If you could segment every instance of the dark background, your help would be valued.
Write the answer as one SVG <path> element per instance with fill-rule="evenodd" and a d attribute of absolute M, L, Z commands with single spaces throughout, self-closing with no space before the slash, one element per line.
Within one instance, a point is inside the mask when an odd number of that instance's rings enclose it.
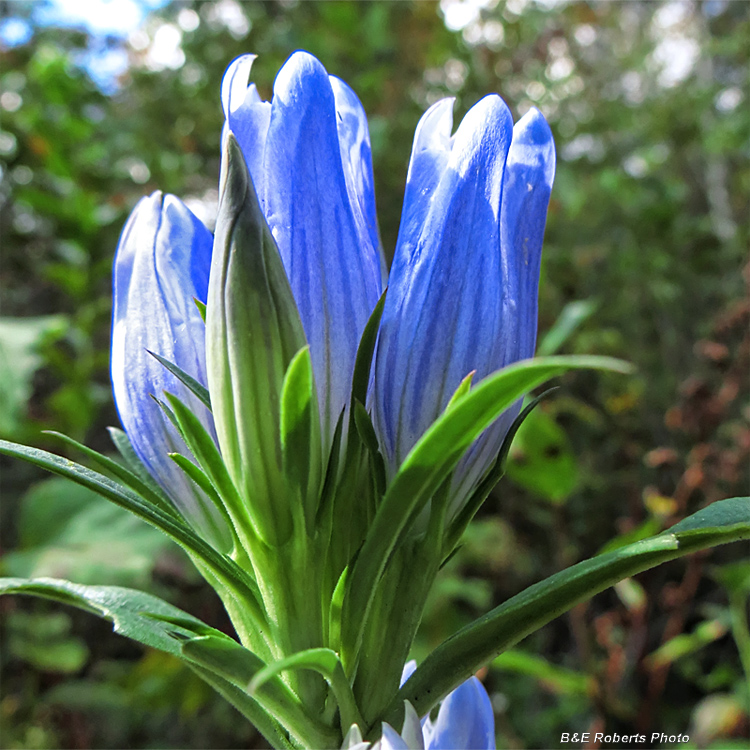
<path fill-rule="evenodd" d="M 33 35 L 23 44 L 0 46 L 0 437 L 61 450 L 41 429 L 57 429 L 109 452 L 105 426 L 117 423 L 108 377 L 111 264 L 120 229 L 137 198 L 158 188 L 175 193 L 208 218 L 215 207 L 221 125 L 219 86 L 225 66 L 241 52 L 259 53 L 252 76 L 267 99 L 277 70 L 295 48 L 307 49 L 356 90 L 369 116 L 381 232 L 387 255 L 393 254 L 413 130 L 422 112 L 441 96 L 456 96 L 456 122 L 482 94 L 500 92 L 517 118 L 534 103 L 543 111 L 556 135 L 558 166 L 547 228 L 540 295 L 540 340 L 546 351 L 607 354 L 633 361 L 635 377 L 582 373 L 567 377 L 516 442 L 510 470 L 435 587 L 415 652 L 417 659 L 467 621 L 539 579 L 602 549 L 657 532 L 711 501 L 747 492 L 750 449 L 748 208 L 750 193 L 750 110 L 748 103 L 750 4 L 743 2 L 372 2 L 169 2 L 126 39 L 41 23 L 33 16 L 40 3 L 0 2 L 0 18 L 27 19 Z M 747 747 L 750 719 L 747 545 L 737 544 L 682 560 L 628 580 L 544 628 L 489 666 L 484 679 L 496 709 L 498 748 L 559 748 L 561 732 L 689 733 L 694 747 Z M 181 664 L 112 635 L 109 625 L 77 611 L 20 597 L 2 598 L 0 745 L 5 748 L 262 748 L 253 728 Z M 2 574 L 66 577 L 79 582 L 127 585 L 153 591 L 218 627 L 228 627 L 220 604 L 180 553 L 151 529 L 79 488 L 2 459 Z M 114 81 L 100 75 L 106 53 L 127 54 L 129 68 Z M 181 35 L 181 48 L 166 61 L 154 52 L 155 40 Z"/>

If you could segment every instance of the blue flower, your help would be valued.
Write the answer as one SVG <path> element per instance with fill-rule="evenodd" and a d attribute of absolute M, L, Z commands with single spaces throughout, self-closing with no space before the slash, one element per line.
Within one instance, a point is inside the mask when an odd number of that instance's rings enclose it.
<path fill-rule="evenodd" d="M 420 720 L 410 703 L 405 703 L 405 718 L 400 736 L 387 722 L 382 725 L 382 738 L 372 746 L 372 750 L 496 750 L 494 714 L 488 694 L 481 682 L 475 677 L 471 677 L 454 690 L 441 703 L 435 721 L 428 716 Z M 371 746 L 363 741 L 358 728 L 354 725 L 345 738 L 342 750 L 365 750 Z M 402 686 L 416 670 L 416 663 L 413 659 L 404 666 L 401 681 Z"/>
<path fill-rule="evenodd" d="M 295 52 L 277 74 L 271 103 L 262 101 L 254 85 L 247 86 L 254 55 L 241 56 L 230 65 L 222 83 L 222 99 L 227 128 L 233 132 L 243 152 L 260 204 L 280 251 L 310 349 L 324 435 L 329 444 L 335 425 L 348 400 L 356 352 L 364 327 L 382 291 L 383 264 L 376 218 L 369 137 L 366 116 L 354 92 L 338 78 L 329 75 L 317 59 L 305 52 Z"/>
<path fill-rule="evenodd" d="M 452 99 L 441 100 L 425 113 L 416 131 L 407 182 L 402 219 L 380 331 L 375 363 L 373 399 L 374 420 L 391 477 L 422 434 L 442 412 L 462 380 L 473 371 L 475 381 L 518 360 L 534 356 L 537 321 L 537 297 L 542 239 L 554 170 L 554 144 L 546 120 L 533 108 L 514 127 L 509 109 L 497 95 L 489 95 L 473 106 L 452 136 Z M 509 410 L 476 442 L 457 469 L 453 479 L 453 508 L 469 494 L 495 457 L 518 408 Z"/>
<path fill-rule="evenodd" d="M 228 539 L 217 523 L 217 513 L 214 506 L 169 457 L 170 452 L 189 453 L 181 437 L 152 396 L 162 400 L 166 390 L 183 400 L 214 436 L 213 421 L 209 411 L 180 381 L 148 352 L 153 352 L 174 363 L 202 384 L 206 383 L 204 324 L 194 298 L 205 303 L 213 240 L 211 234 L 178 198 L 157 192 L 138 203 L 123 230 L 115 257 L 113 278 L 114 290 L 111 366 L 114 397 L 121 422 L 137 455 L 189 522 L 221 549 L 227 545 Z"/>

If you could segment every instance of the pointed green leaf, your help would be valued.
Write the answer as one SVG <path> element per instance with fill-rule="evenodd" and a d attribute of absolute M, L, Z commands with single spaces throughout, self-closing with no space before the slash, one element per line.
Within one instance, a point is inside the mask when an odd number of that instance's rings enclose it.
<path fill-rule="evenodd" d="M 166 369 L 177 377 L 203 404 L 210 412 L 211 408 L 210 396 L 207 388 L 206 388 L 178 366 L 165 358 L 147 349 L 149 354 L 159 361 Z"/>
<path fill-rule="evenodd" d="M 293 654 L 288 657 L 267 665 L 256 673 L 248 685 L 248 691 L 252 696 L 268 681 L 285 670 L 304 669 L 311 670 L 321 674 L 331 687 L 338 703 L 341 715 L 340 721 L 343 732 L 354 724 L 362 725 L 362 717 L 338 655 L 335 651 L 327 648 L 313 648 Z"/>
<path fill-rule="evenodd" d="M 476 373 L 476 369 L 467 374 L 464 378 L 454 392 L 446 407 L 446 411 L 454 406 L 457 401 L 470 391 L 474 377 Z"/>
<path fill-rule="evenodd" d="M 192 555 L 204 561 L 206 565 L 227 586 L 241 595 L 250 615 L 259 628 L 266 621 L 255 594 L 256 585 L 250 576 L 229 558 L 219 553 L 182 521 L 145 501 L 134 492 L 103 475 L 69 460 L 42 450 L 0 440 L 0 453 L 22 459 L 53 473 L 70 479 L 94 491 L 119 506 L 125 508 L 162 531 L 173 539 Z"/>
<path fill-rule="evenodd" d="M 409 519 L 414 518 L 454 468 L 474 440 L 507 408 L 519 398 L 548 379 L 572 369 L 602 369 L 625 373 L 633 370 L 626 362 L 606 357 L 584 356 L 580 357 L 553 357 L 522 361 L 489 375 L 441 415 L 420 439 L 407 456 L 390 485 L 370 527 L 357 563 L 353 568 L 344 608 L 342 627 L 342 657 L 348 670 L 354 664 L 377 584 L 388 560 Z"/>
<path fill-rule="evenodd" d="M 358 435 L 366 448 L 371 458 L 376 492 L 379 499 L 385 493 L 386 477 L 385 464 L 380 449 L 376 433 L 369 414 L 363 404 L 356 399 L 353 403 L 353 416 Z"/>
<path fill-rule="evenodd" d="M 192 298 L 205 325 L 206 319 L 206 306 L 203 302 L 196 298 Z"/>
<path fill-rule="evenodd" d="M 0 594 L 26 594 L 45 598 L 76 607 L 97 615 L 113 623 L 114 632 L 184 660 L 206 681 L 243 713 L 276 747 L 287 748 L 292 747 L 275 721 L 249 696 L 221 677 L 199 664 L 192 663 L 185 655 L 183 644 L 195 639 L 196 634 L 203 638 L 224 639 L 234 644 L 230 638 L 183 611 L 154 596 L 136 590 L 111 586 L 84 586 L 67 581 L 47 578 L 33 579 L 0 578 Z"/>
<path fill-rule="evenodd" d="M 169 456 L 182 470 L 206 495 L 211 500 L 222 516 L 229 528 L 233 527 L 232 521 L 223 503 L 214 486 L 201 468 L 197 466 L 186 457 L 181 454 L 175 453 L 170 453 Z"/>
<path fill-rule="evenodd" d="M 341 618 L 343 602 L 346 589 L 346 585 L 350 568 L 347 565 L 342 572 L 332 594 L 329 610 L 329 630 L 328 641 L 332 648 L 338 652 L 340 648 L 341 632 Z"/>
<path fill-rule="evenodd" d="M 572 607 L 624 579 L 660 564 L 705 548 L 734 541 L 750 539 L 750 498 L 744 497 L 716 502 L 680 522 L 664 533 L 579 563 L 530 587 L 461 630 L 435 649 L 400 690 L 383 718 L 386 722 L 395 720 L 403 700 L 410 700 L 421 716 L 483 665 L 525 637 Z"/>
<path fill-rule="evenodd" d="M 190 666 L 205 682 L 209 684 L 255 726 L 267 740 L 272 747 L 282 750 L 297 750 L 298 746 L 291 742 L 280 724 L 241 688 L 207 668 L 188 661 Z"/>
<path fill-rule="evenodd" d="M 310 716 L 295 694 L 277 675 L 272 675 L 252 696 L 259 704 L 286 727 L 295 739 L 305 747 L 314 748 L 333 747 L 339 735 L 316 718 Z M 247 687 L 258 672 L 266 666 L 256 655 L 233 640 L 216 636 L 197 637 L 182 643 L 183 656 L 247 692 Z"/>
<path fill-rule="evenodd" d="M 150 483 L 146 483 L 138 476 L 120 464 L 62 433 L 54 431 L 43 431 L 47 434 L 51 435 L 80 451 L 103 469 L 108 471 L 127 485 L 139 495 L 172 516 L 179 517 L 179 513 L 163 493 L 154 491 Z"/>
<path fill-rule="evenodd" d="M 304 347 L 294 356 L 287 369 L 282 386 L 280 419 L 282 452 L 284 470 L 293 487 L 299 492 L 304 504 L 309 529 L 313 525 L 319 497 L 322 467 L 320 419 L 309 347 Z"/>
<path fill-rule="evenodd" d="M 381 296 L 369 318 L 361 337 L 356 356 L 352 382 L 352 403 L 357 400 L 365 404 L 369 384 L 372 361 L 387 292 L 387 288 Z"/>
<path fill-rule="evenodd" d="M 127 434 L 122 430 L 118 428 L 110 426 L 107 430 L 113 443 L 125 462 L 126 466 L 156 493 L 161 495 L 167 502 L 170 502 L 163 490 L 153 477 L 137 455 Z"/>
<path fill-rule="evenodd" d="M 250 522 L 247 508 L 239 496 L 216 445 L 201 422 L 183 402 L 172 394 L 165 394 L 174 417 L 175 423 L 187 445 L 204 471 L 227 510 L 234 519 L 236 524 L 241 524 L 243 529 L 247 529 Z"/>
<path fill-rule="evenodd" d="M 46 598 L 83 609 L 112 622 L 116 633 L 128 637 L 145 645 L 179 657 L 181 653 L 181 641 L 172 634 L 176 632 L 184 636 L 192 637 L 191 630 L 185 627 L 208 627 L 199 620 L 158 598 L 140 591 L 116 586 L 85 586 L 68 581 L 50 578 L 27 579 L 13 578 L 0 578 L 0 594 L 26 594 Z M 158 615 L 162 617 L 179 618 L 182 623 L 155 620 L 151 615 Z"/>

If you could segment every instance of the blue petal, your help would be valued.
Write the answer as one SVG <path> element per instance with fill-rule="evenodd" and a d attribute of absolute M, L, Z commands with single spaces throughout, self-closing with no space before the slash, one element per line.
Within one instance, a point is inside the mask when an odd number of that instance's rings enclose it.
<path fill-rule="evenodd" d="M 405 683 L 412 675 L 416 671 L 417 665 L 416 660 L 410 660 L 403 667 L 401 679 L 400 684 L 401 688 Z"/>
<path fill-rule="evenodd" d="M 533 108 L 515 125 L 505 169 L 500 221 L 500 255 L 502 271 L 502 319 L 504 327 L 503 348 L 495 365 L 496 369 L 533 356 L 536 344 L 538 289 L 543 235 L 555 168 L 555 152 L 553 138 L 547 122 L 538 110 Z M 476 484 L 494 459 L 510 426 L 520 410 L 520 400 L 478 439 L 456 469 L 451 488 L 453 498 L 450 513 L 455 510 Z"/>
<path fill-rule="evenodd" d="M 487 96 L 468 112 L 453 139 L 450 156 L 430 200 L 420 202 L 418 212 L 424 213 L 420 222 L 411 203 L 403 208 L 408 223 L 401 232 L 392 270 L 380 331 L 375 374 L 375 421 L 392 474 L 425 430 L 443 410 L 456 387 L 467 374 L 475 369 L 477 380 L 501 366 L 505 332 L 501 318 L 502 278 L 498 248 L 500 241 L 499 217 L 504 166 L 512 135 L 512 117 L 499 96 Z M 418 201 L 417 191 L 410 191 L 410 202 Z"/>
<path fill-rule="evenodd" d="M 360 225 L 360 231 L 368 232 L 373 247 L 378 248 L 383 281 L 387 276 L 387 269 L 380 239 L 376 210 L 370 139 L 366 115 L 358 98 L 352 89 L 340 79 L 334 76 L 329 76 L 334 96 L 337 115 L 337 125 L 342 164 L 355 219 Z"/>
<path fill-rule="evenodd" d="M 515 125 L 506 166 L 501 215 L 501 251 L 505 283 L 503 297 L 503 318 L 516 324 L 514 335 L 508 338 L 503 360 L 507 363 L 533 356 L 536 342 L 538 289 L 542 244 L 548 206 L 555 169 L 555 149 L 551 131 L 545 119 L 537 109 L 533 108 Z"/>
<path fill-rule="evenodd" d="M 324 429 L 329 445 L 337 419 L 347 402 L 357 347 L 366 322 L 382 291 L 381 262 L 370 221 L 374 218 L 369 180 L 355 177 L 369 172 L 369 168 L 343 169 L 336 102 L 331 80 L 323 67 L 311 54 L 296 52 L 277 75 L 267 136 L 262 182 L 253 176 L 270 227 L 278 244 L 310 348 Z M 339 86 L 339 98 L 351 108 L 351 100 Z M 361 189 L 369 192 L 354 202 L 350 194 Z M 342 123 L 342 131 L 351 131 L 347 123 Z M 348 183 L 345 171 L 353 176 Z"/>
<path fill-rule="evenodd" d="M 262 178 L 266 138 L 270 121 L 271 106 L 269 102 L 262 101 L 254 84 L 247 85 L 255 55 L 243 55 L 232 62 L 225 73 L 222 82 L 222 102 L 225 118 L 225 128 L 233 132 L 243 152 L 248 169 L 259 192 Z"/>
<path fill-rule="evenodd" d="M 399 262 L 407 262 L 414 248 L 414 243 L 419 237 L 421 226 L 428 212 L 431 199 L 447 166 L 453 143 L 451 133 L 453 122 L 453 112 L 454 98 L 447 98 L 439 101 L 430 107 L 420 120 L 416 129 L 407 178 L 404 199 L 404 206 L 396 252 L 407 256 Z"/>
<path fill-rule="evenodd" d="M 373 746 L 372 750 L 410 750 L 403 738 L 387 723 L 383 723 L 382 728 L 382 738 Z"/>
<path fill-rule="evenodd" d="M 213 237 L 200 221 L 177 198 L 157 192 L 139 202 L 123 230 L 114 263 L 114 300 L 111 363 L 114 396 L 120 419 L 138 456 L 189 521 L 218 546 L 225 547 L 229 540 L 217 525 L 217 514 L 211 502 L 185 476 L 169 457 L 168 452 L 189 453 L 183 441 L 150 395 L 163 399 L 164 390 L 174 394 L 189 406 L 213 436 L 213 423 L 210 413 L 190 391 L 148 352 L 153 351 L 177 365 L 204 385 L 206 381 L 204 325 L 193 298 L 205 303 Z"/>
<path fill-rule="evenodd" d="M 495 733 L 493 709 L 488 694 L 480 681 L 475 677 L 471 677 L 446 697 L 441 704 L 436 721 L 430 722 L 425 730 L 426 750 L 495 750 Z"/>

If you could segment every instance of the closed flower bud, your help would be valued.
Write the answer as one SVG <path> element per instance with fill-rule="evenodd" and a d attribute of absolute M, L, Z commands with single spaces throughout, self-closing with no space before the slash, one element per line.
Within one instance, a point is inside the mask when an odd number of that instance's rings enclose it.
<path fill-rule="evenodd" d="M 532 110 L 513 127 L 510 111 L 498 96 L 490 94 L 473 107 L 452 136 L 452 101 L 446 99 L 434 105 L 423 117 L 416 132 L 408 177 L 402 221 L 381 324 L 376 360 L 373 398 L 374 418 L 391 477 L 422 434 L 443 411 L 462 380 L 474 371 L 474 382 L 511 363 L 534 355 L 537 320 L 537 296 L 542 238 L 554 170 L 554 147 L 548 124 L 537 110 Z M 509 410 L 479 438 L 456 469 L 452 490 L 454 508 L 465 498 L 495 458 L 518 408 Z"/>
<path fill-rule="evenodd" d="M 286 370 L 296 353 L 307 345 L 290 287 L 275 243 L 262 212 L 241 151 L 233 135 L 227 132 L 224 139 L 219 209 L 208 293 L 206 352 L 209 388 L 219 444 L 223 459 L 257 530 L 265 541 L 274 544 L 284 543 L 291 531 L 292 509 L 285 501 L 288 487 L 284 476 L 280 432 L 281 393 Z"/>
<path fill-rule="evenodd" d="M 137 455 L 188 521 L 219 548 L 226 548 L 230 542 L 227 530 L 223 528 L 214 506 L 168 456 L 171 452 L 188 453 L 183 440 L 152 396 L 163 401 L 165 391 L 176 395 L 198 416 L 209 433 L 214 434 L 211 413 L 187 387 L 149 352 L 154 353 L 175 364 L 200 383 L 206 384 L 205 349 L 205 326 L 194 299 L 205 303 L 212 248 L 212 235 L 178 198 L 158 192 L 138 202 L 121 235 L 114 266 L 114 297 L 111 368 L 114 395 L 120 419 Z"/>
<path fill-rule="evenodd" d="M 329 446 L 337 420 L 347 404 L 357 347 L 366 323 L 381 294 L 383 270 L 376 216 L 367 118 L 354 92 L 343 81 L 328 75 L 321 63 L 307 52 L 295 52 L 277 75 L 272 102 L 262 102 L 254 85 L 247 84 L 254 55 L 239 58 L 227 69 L 221 91 L 227 127 L 235 134 L 243 152 L 264 214 L 279 248 L 310 349 L 318 395 L 325 445 Z"/>

